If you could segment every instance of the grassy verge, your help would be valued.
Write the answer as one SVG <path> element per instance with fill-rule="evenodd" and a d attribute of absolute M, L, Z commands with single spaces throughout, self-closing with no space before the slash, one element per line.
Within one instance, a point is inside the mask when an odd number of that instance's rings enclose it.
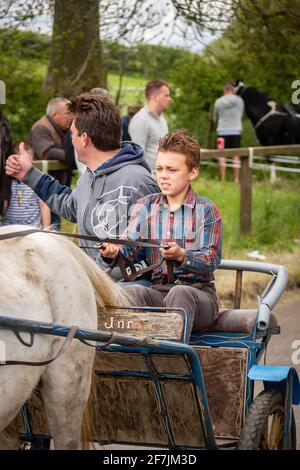
<path fill-rule="evenodd" d="M 253 183 L 252 213 L 252 233 L 246 236 L 239 233 L 239 218 L 240 188 L 232 182 L 222 182 L 206 178 L 205 172 L 194 184 L 194 190 L 216 202 L 222 214 L 224 230 L 223 247 L 223 259 L 229 259 L 254 260 L 248 257 L 248 253 L 255 250 L 266 256 L 266 262 L 285 265 L 289 271 L 288 291 L 283 295 L 283 302 L 295 301 L 297 290 L 300 286 L 300 268 L 298 260 L 300 259 L 300 186 L 297 180 L 280 180 L 275 184 L 271 185 L 267 180 Z M 257 305 L 257 296 L 261 294 L 269 281 L 270 277 L 265 275 L 258 275 L 254 273 L 245 273 L 243 281 L 243 289 L 242 306 L 247 307 Z M 222 307 L 232 307 L 235 279 L 235 274 L 227 271 L 216 271 L 216 285 L 219 298 L 219 302 Z"/>
<path fill-rule="evenodd" d="M 247 251 L 260 250 L 266 255 L 283 252 L 292 252 L 300 241 L 300 186 L 298 181 L 279 180 L 276 184 L 271 185 L 268 181 L 257 182 L 253 184 L 252 215 L 252 233 L 246 236 L 239 233 L 239 222 L 240 188 L 232 182 L 221 182 L 201 176 L 194 184 L 194 189 L 201 194 L 213 200 L 219 208 L 222 214 L 224 229 L 224 239 L 223 243 L 224 257 L 229 258 Z"/>
<path fill-rule="evenodd" d="M 122 115 L 127 115 L 127 106 L 134 104 L 144 104 L 144 91 L 147 80 L 142 78 L 138 76 L 128 75 L 124 75 L 122 83 L 122 90 L 119 102 L 119 105 Z M 114 101 L 116 97 L 119 85 L 119 78 L 118 74 L 110 73 L 108 75 L 108 88 Z"/>
<path fill-rule="evenodd" d="M 249 251 L 258 250 L 267 257 L 279 257 L 283 253 L 292 255 L 300 246 L 300 184 L 296 181 L 281 180 L 273 186 L 267 181 L 253 183 L 252 220 L 252 233 L 246 236 L 239 233 L 239 219 L 240 187 L 232 182 L 222 182 L 212 179 L 208 179 L 205 175 L 201 175 L 193 185 L 195 191 L 213 200 L 219 208 L 222 215 L 224 232 L 223 239 L 223 258 L 233 258 L 246 257 Z M 72 229 L 72 224 L 64 221 L 64 226 L 67 230 Z"/>
<path fill-rule="evenodd" d="M 224 228 L 223 249 L 223 259 L 233 259 L 250 260 L 247 255 L 250 251 L 257 250 L 266 256 L 266 262 L 285 265 L 289 270 L 289 288 L 292 292 L 291 296 L 295 296 L 295 289 L 300 288 L 300 266 L 298 261 L 300 257 L 300 188 L 297 181 L 280 180 L 276 185 L 272 185 L 267 181 L 256 182 L 253 186 L 253 194 L 252 217 L 253 225 L 252 234 L 242 237 L 239 232 L 239 186 L 231 182 L 222 182 L 208 178 L 204 171 L 200 177 L 194 184 L 194 189 L 201 194 L 213 200 L 221 210 Z M 243 283 L 244 287 L 242 303 L 243 307 L 256 306 L 256 296 L 261 294 L 270 277 L 262 275 L 258 276 L 254 273 L 245 273 Z M 235 274 L 227 271 L 217 271 L 216 282 L 220 304 L 223 308 L 232 306 L 233 295 L 235 280 Z M 73 231 L 73 224 L 63 221 L 63 230 Z M 285 294 L 284 298 L 291 298 Z"/>

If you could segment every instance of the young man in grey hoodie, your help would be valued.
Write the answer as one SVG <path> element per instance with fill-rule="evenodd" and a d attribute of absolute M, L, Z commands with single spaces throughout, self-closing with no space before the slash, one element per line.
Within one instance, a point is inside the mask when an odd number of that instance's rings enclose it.
<path fill-rule="evenodd" d="M 214 110 L 213 119 L 216 124 L 217 122 L 217 133 L 218 137 L 222 137 L 224 140 L 224 148 L 240 148 L 242 125 L 242 117 L 244 110 L 244 103 L 241 97 L 235 94 L 233 85 L 229 83 L 224 85 L 224 92 L 223 96 L 217 99 L 214 105 Z M 226 159 L 220 156 L 219 161 L 219 167 L 221 180 L 224 181 L 226 177 Z M 234 165 L 233 169 L 235 183 L 239 181 L 239 157 L 237 156 L 233 158 Z"/>
<path fill-rule="evenodd" d="M 71 128 L 73 144 L 79 159 L 87 168 L 86 172 L 79 178 L 76 188 L 72 190 L 32 166 L 32 162 L 24 148 L 24 144 L 20 144 L 20 155 L 12 155 L 7 159 L 6 170 L 7 174 L 29 185 L 44 202 L 50 207 L 53 212 L 78 225 L 79 234 L 95 235 L 100 238 L 111 237 L 119 237 L 126 228 L 134 205 L 138 199 L 146 195 L 158 192 L 159 189 L 144 158 L 143 149 L 133 142 L 121 144 L 121 120 L 118 108 L 106 97 L 97 95 L 83 94 L 72 100 L 69 106 L 73 117 Z M 99 266 L 105 269 L 107 265 L 102 258 L 98 249 L 94 248 L 95 242 L 85 241 L 81 245 L 89 256 L 93 258 Z"/>

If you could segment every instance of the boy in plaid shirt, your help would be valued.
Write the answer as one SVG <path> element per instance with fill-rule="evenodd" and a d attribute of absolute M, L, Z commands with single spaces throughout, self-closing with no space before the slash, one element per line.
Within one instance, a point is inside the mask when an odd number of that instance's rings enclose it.
<path fill-rule="evenodd" d="M 156 162 L 156 174 L 161 193 L 149 195 L 136 202 L 127 230 L 121 237 L 161 244 L 167 244 L 169 248 L 143 248 L 148 262 L 157 266 L 153 270 L 150 288 L 132 283 L 126 284 L 126 291 L 137 306 L 148 306 L 176 308 L 182 308 L 188 313 L 190 326 L 189 332 L 193 329 L 197 331 L 208 328 L 213 323 L 218 311 L 217 301 L 214 283 L 214 271 L 221 260 L 222 236 L 222 224 L 219 210 L 212 201 L 195 193 L 190 186 L 191 181 L 198 177 L 200 164 L 200 148 L 196 140 L 188 136 L 184 129 L 164 136 L 160 141 Z M 114 259 L 120 252 L 132 258 L 136 250 L 130 247 L 122 247 L 112 244 L 104 244 L 101 249 L 102 257 Z M 174 267 L 174 282 L 169 284 L 166 260 L 172 260 Z"/>

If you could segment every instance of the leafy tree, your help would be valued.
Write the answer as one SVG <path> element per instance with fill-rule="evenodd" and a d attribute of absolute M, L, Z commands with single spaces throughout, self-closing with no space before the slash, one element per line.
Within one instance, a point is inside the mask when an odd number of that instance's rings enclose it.
<path fill-rule="evenodd" d="M 237 15 L 237 20 L 232 23 L 226 34 L 235 46 L 237 53 L 235 57 L 241 64 L 246 73 L 245 80 L 263 90 L 269 96 L 278 101 L 289 102 L 292 91 L 291 86 L 293 80 L 299 78 L 300 72 L 300 67 L 298 59 L 299 38 L 300 30 L 299 0 L 275 0 L 271 2 L 267 0 L 247 1 L 241 2 Z"/>
<path fill-rule="evenodd" d="M 290 101 L 292 81 L 299 78 L 300 70 L 298 56 L 300 29 L 300 0 L 231 0 L 230 2 L 222 0 L 172 0 L 174 5 L 181 16 L 195 25 L 196 30 L 200 36 L 206 31 L 222 33 L 222 37 L 206 47 L 206 55 L 210 56 L 219 67 L 224 68 L 233 79 L 241 78 L 249 84 L 258 87 L 271 97 L 279 101 Z"/>
<path fill-rule="evenodd" d="M 98 0 L 86 0 L 83 2 L 80 0 L 56 0 L 54 6 L 54 11 L 53 34 L 51 44 L 50 60 L 45 84 L 54 94 L 58 95 L 69 96 L 89 89 L 96 86 L 106 86 L 105 77 L 102 65 L 102 55 L 99 31 L 99 7 Z"/>
<path fill-rule="evenodd" d="M 215 100 L 220 94 L 225 77 L 224 78 L 223 72 L 207 59 L 199 55 L 187 53 L 185 59 L 181 58 L 174 63 L 173 71 L 171 77 L 173 88 L 174 102 L 172 108 L 176 117 L 173 123 L 173 127 L 186 127 L 199 141 L 202 147 L 212 147 L 212 126 L 211 121 L 213 104 Z"/>
<path fill-rule="evenodd" d="M 6 104 L 2 106 L 4 112 L 8 117 L 12 127 L 14 140 L 27 139 L 29 130 L 33 122 L 45 112 L 46 104 L 51 95 L 46 92 L 42 89 L 43 78 L 45 69 L 42 68 L 39 56 L 47 55 L 48 42 L 47 38 L 29 33 L 11 29 L 0 30 L 0 50 L 3 52 L 0 55 L 0 62 L 1 78 L 6 84 Z M 29 50 L 23 46 L 29 42 L 34 46 Z"/>

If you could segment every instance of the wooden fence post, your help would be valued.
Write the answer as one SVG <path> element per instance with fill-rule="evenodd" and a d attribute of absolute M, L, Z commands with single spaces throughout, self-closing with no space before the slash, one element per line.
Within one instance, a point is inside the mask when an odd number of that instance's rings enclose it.
<path fill-rule="evenodd" d="M 247 157 L 242 157 L 241 160 L 240 187 L 240 232 L 245 234 L 251 232 L 251 217 L 252 195 L 252 174 L 251 169 L 249 165 L 249 156 Z"/>

